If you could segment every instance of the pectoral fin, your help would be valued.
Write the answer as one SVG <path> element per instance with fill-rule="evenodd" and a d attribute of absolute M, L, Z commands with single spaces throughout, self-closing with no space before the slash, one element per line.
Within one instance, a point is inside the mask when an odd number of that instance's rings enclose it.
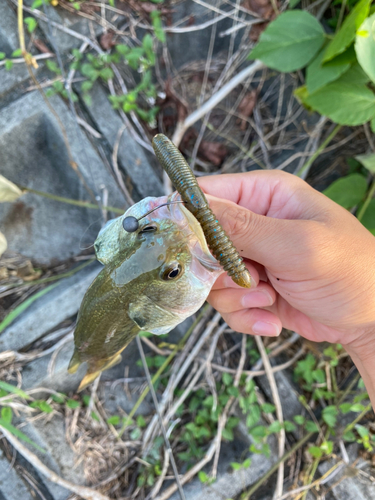
<path fill-rule="evenodd" d="M 134 302 L 130 303 L 129 308 L 129 316 L 137 325 L 141 330 L 150 332 L 159 335 L 167 333 L 181 322 L 181 318 L 171 312 L 164 309 L 155 304 L 151 299 L 144 295 L 143 295 Z"/>

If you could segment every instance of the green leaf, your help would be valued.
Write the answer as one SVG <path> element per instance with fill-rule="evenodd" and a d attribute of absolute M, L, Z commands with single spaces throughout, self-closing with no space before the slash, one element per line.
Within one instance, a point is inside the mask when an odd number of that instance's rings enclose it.
<path fill-rule="evenodd" d="M 51 397 L 53 401 L 59 404 L 65 403 L 64 402 L 66 398 L 65 394 L 61 393 L 57 393 L 59 394 L 52 394 Z"/>
<path fill-rule="evenodd" d="M 259 425 L 250 430 L 249 432 L 253 437 L 258 438 L 262 438 L 267 436 L 267 429 L 265 426 Z"/>
<path fill-rule="evenodd" d="M 371 121 L 370 126 L 373 133 L 375 133 L 375 116 Z"/>
<path fill-rule="evenodd" d="M 323 456 L 323 452 L 320 447 L 314 446 L 313 446 L 309 448 L 308 451 L 314 458 L 320 458 Z"/>
<path fill-rule="evenodd" d="M 91 414 L 91 418 L 96 421 L 99 422 L 100 422 L 100 418 L 99 417 L 95 411 L 92 411 Z"/>
<path fill-rule="evenodd" d="M 312 376 L 315 381 L 320 384 L 322 384 L 326 382 L 326 378 L 325 373 L 322 369 L 319 369 L 312 371 Z"/>
<path fill-rule="evenodd" d="M 353 412 L 359 412 L 363 411 L 365 407 L 363 407 L 365 406 L 359 403 L 355 403 L 357 404 L 353 404 L 350 409 Z"/>
<path fill-rule="evenodd" d="M 3 407 L 1 410 L 1 417 L 3 421 L 9 424 L 11 424 L 13 415 L 12 410 L 10 407 Z"/>
<path fill-rule="evenodd" d="M 276 421 L 272 422 L 268 428 L 268 431 L 271 433 L 278 433 L 282 429 L 282 425 L 277 419 Z"/>
<path fill-rule="evenodd" d="M 249 407 L 248 414 L 246 420 L 246 424 L 248 427 L 252 427 L 254 425 L 259 421 L 261 414 L 260 406 L 258 404 L 254 403 Z"/>
<path fill-rule="evenodd" d="M 73 399 L 68 399 L 66 403 L 66 404 L 69 408 L 74 409 L 78 408 L 80 406 L 80 402 Z"/>
<path fill-rule="evenodd" d="M 232 384 L 233 382 L 233 378 L 229 373 L 225 373 L 224 371 L 222 378 L 224 384 L 228 386 Z"/>
<path fill-rule="evenodd" d="M 307 421 L 305 424 L 305 428 L 307 432 L 318 432 L 319 430 L 319 429 L 316 423 L 312 421 Z"/>
<path fill-rule="evenodd" d="M 113 415 L 107 419 L 107 423 L 110 425 L 118 425 L 120 422 L 120 417 L 117 415 Z"/>
<path fill-rule="evenodd" d="M 372 119 L 375 115 L 375 94 L 364 84 L 356 84 L 352 81 L 347 83 L 344 79 L 345 75 L 334 82 L 329 84 L 312 94 L 310 94 L 304 99 L 307 105 L 321 114 L 327 116 L 336 123 L 343 125 L 360 125 Z"/>
<path fill-rule="evenodd" d="M 12 425 L 1 418 L 0 419 L 0 427 L 2 426 L 3 428 L 7 430 L 16 437 L 24 441 L 33 446 L 41 452 L 45 454 L 45 450 L 31 440 L 28 436 L 23 433 L 17 428 Z"/>
<path fill-rule="evenodd" d="M 235 462 L 231 462 L 231 464 L 230 464 L 234 471 L 235 470 L 240 470 L 242 468 L 242 464 Z"/>
<path fill-rule="evenodd" d="M 141 428 L 142 428 L 146 426 L 146 422 L 143 416 L 141 415 L 139 415 L 136 420 L 137 426 Z"/>
<path fill-rule="evenodd" d="M 137 440 L 141 437 L 142 433 L 141 429 L 137 427 L 135 429 L 134 428 L 130 434 L 130 438 L 133 440 Z"/>
<path fill-rule="evenodd" d="M 201 470 L 200 472 L 199 470 L 198 476 L 199 480 L 203 483 L 207 483 L 208 482 L 210 478 L 209 477 L 205 472 Z"/>
<path fill-rule="evenodd" d="M 355 49 L 358 61 L 362 68 L 374 83 L 375 81 L 375 13 L 363 22 L 357 32 L 355 44 Z"/>
<path fill-rule="evenodd" d="M 23 19 L 25 20 L 24 21 L 27 26 L 29 33 L 31 33 L 35 30 L 37 26 L 37 22 L 35 18 L 31 17 L 27 17 Z"/>
<path fill-rule="evenodd" d="M 222 437 L 227 440 L 229 441 L 233 441 L 234 437 L 233 431 L 232 429 L 224 428 L 222 432 Z"/>
<path fill-rule="evenodd" d="M 323 193 L 332 200 L 347 209 L 349 209 L 355 206 L 361 202 L 365 195 L 367 190 L 367 182 L 365 177 L 359 174 L 355 173 L 339 179 L 331 184 Z"/>
<path fill-rule="evenodd" d="M 166 38 L 165 33 L 162 28 L 162 22 L 159 10 L 155 10 L 150 13 L 150 15 L 155 35 L 162 43 L 166 43 Z"/>
<path fill-rule="evenodd" d="M 371 0 L 361 0 L 356 5 L 344 21 L 341 27 L 329 44 L 324 55 L 324 61 L 329 61 L 339 54 L 343 53 L 345 50 L 355 39 L 356 31 L 361 25 L 367 16 L 369 11 Z"/>
<path fill-rule="evenodd" d="M 349 413 L 351 410 L 352 404 L 350 403 L 344 403 L 340 405 L 339 404 L 339 408 L 342 413 L 345 414 Z"/>
<path fill-rule="evenodd" d="M 252 59 L 259 59 L 269 67 L 282 72 L 291 72 L 302 68 L 308 64 L 314 57 L 324 43 L 325 35 L 322 27 L 315 17 L 305 11 L 287 11 L 280 15 L 272 22 L 268 26 L 261 36 L 258 44 L 248 56 Z"/>
<path fill-rule="evenodd" d="M 336 418 L 338 411 L 336 407 L 332 405 L 330 405 L 323 409 L 322 413 L 322 417 L 324 421 L 328 426 L 333 428 L 336 424 Z"/>
<path fill-rule="evenodd" d="M 42 400 L 36 400 L 30 404 L 30 407 L 39 409 L 45 413 L 52 413 L 53 411 L 53 409 L 46 401 Z"/>
<path fill-rule="evenodd" d="M 370 231 L 375 230 L 375 199 L 372 199 L 367 207 L 367 208 L 361 219 L 361 223 Z"/>
<path fill-rule="evenodd" d="M 120 54 L 124 56 L 128 54 L 130 52 L 130 48 L 128 46 L 121 44 L 117 45 L 116 46 L 116 51 Z"/>
<path fill-rule="evenodd" d="M 356 423 L 355 428 L 359 434 L 362 438 L 370 436 L 369 435 L 369 430 L 365 427 L 359 424 L 357 424 Z"/>
<path fill-rule="evenodd" d="M 0 324 L 0 333 L 10 324 L 23 312 L 32 304 L 38 299 L 50 291 L 57 286 L 57 283 L 47 287 L 28 298 L 7 315 Z"/>
<path fill-rule="evenodd" d="M 323 65 L 322 63 L 324 54 L 324 50 L 322 50 L 314 60 L 310 64 L 307 68 L 306 75 L 306 84 L 308 91 L 310 94 L 318 90 L 327 84 L 337 79 L 350 68 L 350 62 L 346 60 L 347 58 L 346 52 L 343 54 L 331 61 Z M 346 51 L 352 53 L 355 61 L 355 55 L 354 50 Z M 341 58 L 344 61 L 340 61 Z"/>
<path fill-rule="evenodd" d="M 6 55 L 4 52 L 0 52 L 0 60 L 1 60 L 5 59 Z"/>
<path fill-rule="evenodd" d="M 290 0 L 288 6 L 289 9 L 293 9 L 295 7 L 299 4 L 301 0 Z"/>
<path fill-rule="evenodd" d="M 331 441 L 325 441 L 321 444 L 321 448 L 323 452 L 327 454 L 331 454 L 333 450 L 333 442 Z"/>
<path fill-rule="evenodd" d="M 372 173 L 374 174 L 375 172 L 375 156 L 374 152 L 369 154 L 364 154 L 355 156 L 355 159 L 361 163 L 364 167 Z"/>
<path fill-rule="evenodd" d="M 142 41 L 142 45 L 146 52 L 153 52 L 153 40 L 151 35 L 150 34 L 146 34 L 143 39 Z"/>
<path fill-rule="evenodd" d="M 295 415 L 293 418 L 295 422 L 299 425 L 303 425 L 305 421 L 305 417 L 301 415 Z"/>
<path fill-rule="evenodd" d="M 7 392 L 15 394 L 24 399 L 28 400 L 32 399 L 29 395 L 22 390 L 15 386 L 2 381 L 0 381 L 0 389 L 2 389 L 6 391 Z"/>
<path fill-rule="evenodd" d="M 14 58 L 17 58 L 22 56 L 22 49 L 20 48 L 18 49 L 14 51 L 13 51 L 11 56 Z"/>
<path fill-rule="evenodd" d="M 12 61 L 8 59 L 8 60 L 5 61 L 5 69 L 9 71 L 10 70 L 13 68 L 13 63 Z"/>
<path fill-rule="evenodd" d="M 265 403 L 261 405 L 261 410 L 265 413 L 273 413 L 275 410 L 275 405 L 274 405 L 270 403 Z"/>
<path fill-rule="evenodd" d="M 296 427 L 294 423 L 286 420 L 284 423 L 284 427 L 286 432 L 292 432 L 296 430 Z"/>
<path fill-rule="evenodd" d="M 93 86 L 93 82 L 88 80 L 86 81 L 84 81 L 81 86 L 81 90 L 84 92 L 87 92 L 91 90 Z"/>
<path fill-rule="evenodd" d="M 100 77 L 106 81 L 113 78 L 114 75 L 112 69 L 108 67 L 101 69 L 100 72 Z"/>
<path fill-rule="evenodd" d="M 354 442 L 356 439 L 355 434 L 350 429 L 343 434 L 343 439 L 346 441 L 350 442 Z"/>

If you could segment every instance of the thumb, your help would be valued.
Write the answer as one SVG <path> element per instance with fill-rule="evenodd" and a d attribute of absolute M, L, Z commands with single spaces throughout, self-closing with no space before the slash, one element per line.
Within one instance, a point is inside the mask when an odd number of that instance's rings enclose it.
<path fill-rule="evenodd" d="M 297 271 L 298 266 L 304 267 L 310 249 L 316 247 L 315 228 L 318 223 L 314 221 L 304 220 L 286 220 L 269 217 L 257 214 L 230 201 L 216 198 L 210 195 L 206 195 L 208 201 L 213 212 L 239 252 L 241 256 L 259 263 L 263 265 L 273 273 L 285 270 L 292 270 Z"/>

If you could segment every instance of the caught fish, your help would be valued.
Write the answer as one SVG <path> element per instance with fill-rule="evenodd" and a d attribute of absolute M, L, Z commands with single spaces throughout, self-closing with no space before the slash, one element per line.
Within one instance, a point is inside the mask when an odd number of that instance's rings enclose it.
<path fill-rule="evenodd" d="M 84 361 L 88 364 L 87 372 L 80 385 L 78 390 L 85 388 L 103 371 L 117 364 L 121 359 L 121 353 L 135 336 L 141 331 L 147 331 L 157 335 L 165 334 L 200 308 L 208 295 L 215 280 L 224 271 L 218 261 L 210 254 L 201 225 L 179 200 L 180 196 L 176 193 L 170 197 L 146 198 L 128 209 L 124 215 L 108 222 L 100 232 L 94 246 L 97 258 L 104 266 L 85 294 L 78 316 L 74 337 L 75 349 L 68 371 L 73 374 Z M 137 221 L 131 232 L 124 229 L 130 220 Z"/>

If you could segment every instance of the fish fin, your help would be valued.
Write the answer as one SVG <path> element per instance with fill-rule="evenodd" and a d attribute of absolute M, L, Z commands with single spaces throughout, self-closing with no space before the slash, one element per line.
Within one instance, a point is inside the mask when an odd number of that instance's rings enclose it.
<path fill-rule="evenodd" d="M 81 363 L 79 352 L 75 349 L 72 357 L 69 364 L 68 369 L 68 373 L 72 374 L 76 373 L 77 370 Z"/>
<path fill-rule="evenodd" d="M 136 301 L 129 304 L 129 316 L 142 331 L 147 331 L 153 333 L 156 331 L 158 335 L 169 332 L 172 328 L 183 320 L 171 312 L 158 306 L 151 299 L 144 295 L 141 295 Z"/>
<path fill-rule="evenodd" d="M 120 353 L 116 353 L 116 354 L 107 360 L 107 363 L 102 363 L 99 369 L 97 364 L 88 367 L 88 371 L 85 376 L 82 380 L 78 388 L 78 393 L 84 389 L 94 381 L 103 371 L 108 369 L 116 365 L 121 362 L 122 358 Z M 120 352 L 123 350 L 122 348 Z"/>
<path fill-rule="evenodd" d="M 83 379 L 82 380 L 78 388 L 77 392 L 80 392 L 93 382 L 101 373 L 101 370 L 97 370 L 97 371 L 91 373 L 87 373 Z"/>
<path fill-rule="evenodd" d="M 105 364 L 101 370 L 103 371 L 113 367 L 114 366 L 121 362 L 122 359 L 121 354 L 117 354 L 109 360 L 109 361 L 106 365 Z"/>

